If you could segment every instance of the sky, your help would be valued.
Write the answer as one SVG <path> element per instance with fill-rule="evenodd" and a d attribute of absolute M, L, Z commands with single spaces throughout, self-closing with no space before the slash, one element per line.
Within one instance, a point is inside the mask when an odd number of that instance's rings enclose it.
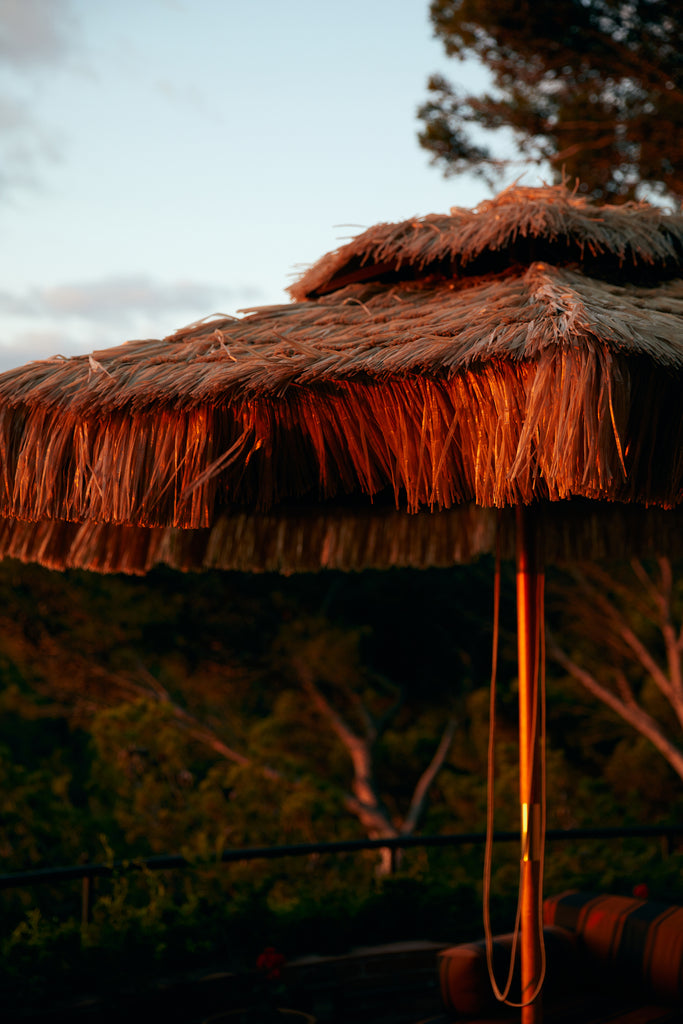
<path fill-rule="evenodd" d="M 201 317 L 290 300 L 284 289 L 310 264 L 371 224 L 478 204 L 490 194 L 485 185 L 472 177 L 444 178 L 418 143 L 417 107 L 425 98 L 428 75 L 438 71 L 471 88 L 486 82 L 479 67 L 447 59 L 430 28 L 427 0 L 347 0 L 342 4 L 309 0 L 153 0 L 0 0 L 0 371 L 42 357 L 90 352 L 133 338 L 162 337 Z"/>

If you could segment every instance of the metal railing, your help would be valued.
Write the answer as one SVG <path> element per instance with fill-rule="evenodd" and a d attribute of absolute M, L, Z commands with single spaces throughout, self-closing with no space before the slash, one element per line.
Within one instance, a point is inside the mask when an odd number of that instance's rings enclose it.
<path fill-rule="evenodd" d="M 387 838 L 225 849 L 215 860 L 207 861 L 190 860 L 182 855 L 155 855 L 127 860 L 117 860 L 110 863 L 89 863 L 57 868 L 45 868 L 22 872 L 0 874 L 0 890 L 30 887 L 42 883 L 58 883 L 80 879 L 82 883 L 82 922 L 89 921 L 93 880 L 141 870 L 151 871 L 209 867 L 221 863 L 247 862 L 254 860 L 309 856 L 313 854 L 335 854 L 388 849 L 391 853 L 392 870 L 396 870 L 398 850 L 413 847 L 455 847 L 467 845 L 484 845 L 487 835 L 481 831 L 440 835 L 415 835 Z M 548 842 L 630 838 L 663 839 L 665 853 L 671 853 L 676 839 L 683 837 L 683 826 L 662 825 L 658 826 L 606 827 L 592 827 L 566 830 L 550 829 L 545 833 Z M 493 834 L 494 843 L 519 841 L 519 831 L 498 831 Z"/>

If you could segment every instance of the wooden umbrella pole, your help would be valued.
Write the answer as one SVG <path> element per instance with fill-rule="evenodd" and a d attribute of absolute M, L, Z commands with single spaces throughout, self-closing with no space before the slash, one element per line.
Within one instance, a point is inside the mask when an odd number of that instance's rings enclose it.
<path fill-rule="evenodd" d="M 541 801 L 542 797 L 540 728 L 541 720 L 538 650 L 538 598 L 542 572 L 537 551 L 537 539 L 533 529 L 532 512 L 519 505 L 516 510 L 517 560 L 518 666 L 519 686 L 519 750 L 522 841 L 521 864 L 521 957 L 522 1004 L 531 999 L 539 984 L 542 971 L 542 952 L 539 922 L 539 906 L 541 898 L 542 832 Z M 521 1024 L 537 1024 L 543 1019 L 540 993 L 531 1004 L 522 1008 Z"/>

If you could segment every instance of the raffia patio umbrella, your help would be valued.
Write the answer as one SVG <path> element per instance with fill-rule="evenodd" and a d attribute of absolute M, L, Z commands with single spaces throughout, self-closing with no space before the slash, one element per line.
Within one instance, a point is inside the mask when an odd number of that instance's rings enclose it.
<path fill-rule="evenodd" d="M 0 376 L 0 554 L 59 567 L 143 573 L 159 561 L 184 569 L 219 567 L 253 571 L 451 565 L 495 548 L 518 558 L 520 721 L 520 798 L 522 806 L 522 986 L 527 996 L 535 990 L 540 970 L 535 906 L 539 898 L 538 722 L 539 624 L 542 559 L 592 558 L 665 546 L 674 554 L 681 548 L 683 485 L 683 218 L 646 205 L 597 208 L 563 187 L 509 190 L 476 208 L 374 227 L 319 262 L 291 289 L 293 303 L 250 311 L 243 319 L 212 318 L 161 341 L 134 342 L 89 356 L 35 363 Z M 524 1021 L 541 1019 L 537 1002 L 523 1011 Z"/>

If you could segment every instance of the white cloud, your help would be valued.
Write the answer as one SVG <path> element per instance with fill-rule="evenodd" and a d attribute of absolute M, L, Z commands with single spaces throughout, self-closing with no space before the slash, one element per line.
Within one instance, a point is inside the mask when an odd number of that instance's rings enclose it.
<path fill-rule="evenodd" d="M 161 78 L 156 80 L 154 87 L 159 94 L 172 106 L 184 106 L 199 114 L 216 121 L 221 121 L 209 107 L 204 96 L 195 84 L 179 83 L 169 78 Z"/>
<path fill-rule="evenodd" d="M 23 72 L 30 67 L 50 65 L 63 60 L 70 50 L 76 31 L 77 24 L 70 0 L 0 0 L 0 62 Z"/>
<path fill-rule="evenodd" d="M 35 169 L 45 162 L 55 162 L 61 158 L 61 142 L 54 130 L 44 125 L 34 111 L 36 93 L 32 90 L 46 72 L 55 73 L 55 68 L 66 64 L 79 49 L 80 33 L 71 0 L 0 0 L 0 164 L 0 199 L 6 199 L 17 189 L 35 189 L 39 184 L 40 176 Z"/>
<path fill-rule="evenodd" d="M 93 348 L 92 343 L 89 347 L 84 341 L 79 342 L 61 332 L 46 329 L 46 330 L 23 331 L 14 336 L 11 344 L 5 343 L 0 343 L 0 372 L 36 360 L 46 359 L 57 354 L 68 356 L 86 352 Z"/>
<path fill-rule="evenodd" d="M 0 152 L 2 156 L 2 169 L 0 173 L 0 197 L 8 194 L 17 187 L 34 188 L 38 187 L 38 176 L 35 171 L 35 165 L 42 162 L 57 163 L 61 158 L 61 145 L 57 135 L 44 127 L 33 115 L 27 102 L 18 96 L 0 95 Z"/>
<path fill-rule="evenodd" d="M 232 289 L 192 281 L 160 282 L 144 275 L 120 275 L 88 281 L 66 283 L 44 288 L 34 288 L 20 295 L 0 291 L 0 311 L 15 316 L 34 318 L 65 320 L 75 318 L 95 324 L 110 322 L 113 316 L 119 324 L 131 324 L 141 315 L 151 317 L 162 314 L 189 313 L 198 317 L 221 311 L 228 312 L 235 304 L 258 301 L 260 296 L 259 288 L 247 286 Z"/>
<path fill-rule="evenodd" d="M 17 132 L 24 129 L 26 121 L 29 116 L 28 105 L 24 102 L 14 97 L 9 97 L 0 95 L 0 131 L 3 134 Z"/>
<path fill-rule="evenodd" d="M 118 345 L 131 338 L 162 338 L 195 321 L 216 313 L 233 314 L 237 307 L 256 304 L 263 299 L 260 290 L 252 286 L 229 288 L 187 280 L 172 282 L 158 281 L 143 275 L 119 275 L 91 280 L 30 289 L 21 294 L 0 290 L 0 371 L 34 360 L 56 355 L 69 356 Z"/>

